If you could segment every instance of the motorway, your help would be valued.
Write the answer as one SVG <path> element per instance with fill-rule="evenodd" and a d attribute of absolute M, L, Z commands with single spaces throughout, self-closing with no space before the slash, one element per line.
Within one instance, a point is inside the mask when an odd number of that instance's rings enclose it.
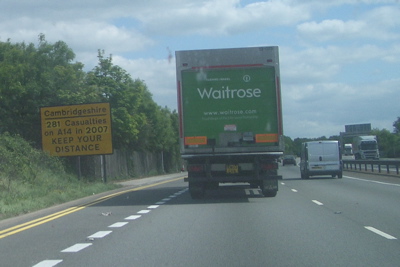
<path fill-rule="evenodd" d="M 345 172 L 342 179 L 321 176 L 301 181 L 299 166 L 280 166 L 280 173 L 284 179 L 279 181 L 279 193 L 274 199 L 261 197 L 259 190 L 243 185 L 223 185 L 219 190 L 209 191 L 204 199 L 192 200 L 187 190 L 187 185 L 179 175 L 164 176 L 162 180 L 135 182 L 126 182 L 123 191 L 115 191 L 73 202 L 17 218 L 0 221 L 0 266 L 181 266 L 378 266 L 400 266 L 400 178 Z"/>

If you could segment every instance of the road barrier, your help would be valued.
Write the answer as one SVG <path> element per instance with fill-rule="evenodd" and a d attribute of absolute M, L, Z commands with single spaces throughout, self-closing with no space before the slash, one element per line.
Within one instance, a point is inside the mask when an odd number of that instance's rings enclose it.
<path fill-rule="evenodd" d="M 382 165 L 384 170 L 385 168 L 387 174 L 392 174 L 397 173 L 395 174 L 399 175 L 400 160 L 343 160 L 343 166 L 345 170 L 366 171 L 376 172 L 376 168 L 380 174 L 381 172 L 382 174 Z"/>

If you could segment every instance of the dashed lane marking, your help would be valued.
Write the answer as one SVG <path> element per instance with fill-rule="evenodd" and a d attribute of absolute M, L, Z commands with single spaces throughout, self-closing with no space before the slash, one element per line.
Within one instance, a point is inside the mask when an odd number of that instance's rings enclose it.
<path fill-rule="evenodd" d="M 78 252 L 92 245 L 92 243 L 78 243 L 68 248 L 61 251 L 62 252 L 71 253 Z"/>
<path fill-rule="evenodd" d="M 142 210 L 137 212 L 139 214 L 146 214 L 150 212 L 150 210 Z"/>
<path fill-rule="evenodd" d="M 113 231 L 99 231 L 92 235 L 87 237 L 87 238 L 92 239 L 98 238 L 102 238 L 110 234 Z"/>
<path fill-rule="evenodd" d="M 52 267 L 62 262 L 64 260 L 45 260 L 43 261 L 42 261 L 32 267 Z"/>
<path fill-rule="evenodd" d="M 313 200 L 311 201 L 318 205 L 322 206 L 324 204 L 316 200 Z"/>
<path fill-rule="evenodd" d="M 388 239 L 393 240 L 398 239 L 395 237 L 390 235 L 375 228 L 370 226 L 365 226 L 366 229 L 375 233 L 379 235 Z"/>
<path fill-rule="evenodd" d="M 111 228 L 119 228 L 124 226 L 129 223 L 127 222 L 118 222 L 113 224 L 107 227 Z"/>
<path fill-rule="evenodd" d="M 133 215 L 126 217 L 125 220 L 135 220 L 141 217 L 141 215 Z"/>

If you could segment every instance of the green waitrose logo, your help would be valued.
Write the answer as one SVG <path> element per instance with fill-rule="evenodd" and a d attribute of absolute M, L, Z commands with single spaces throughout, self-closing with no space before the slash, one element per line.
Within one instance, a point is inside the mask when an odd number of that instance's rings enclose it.
<path fill-rule="evenodd" d="M 222 88 L 218 90 L 214 89 L 213 87 L 200 89 L 201 88 L 197 88 L 197 90 L 201 99 L 217 99 L 215 100 L 221 99 L 250 98 L 257 98 L 261 97 L 261 90 L 258 88 L 250 89 L 252 88 L 244 89 L 230 89 L 229 86 L 222 86 Z"/>

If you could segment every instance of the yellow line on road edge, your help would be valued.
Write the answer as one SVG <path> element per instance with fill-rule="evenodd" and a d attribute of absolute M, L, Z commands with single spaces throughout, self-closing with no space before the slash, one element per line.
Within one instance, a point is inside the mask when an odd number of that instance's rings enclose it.
<path fill-rule="evenodd" d="M 23 231 L 56 219 L 67 215 L 83 209 L 90 206 L 97 204 L 117 196 L 130 192 L 137 191 L 152 187 L 171 182 L 177 181 L 182 179 L 182 177 L 157 183 L 126 190 L 108 195 L 100 198 L 96 200 L 79 206 L 73 207 L 51 214 L 31 221 L 18 225 L 0 231 L 0 239 Z"/>

